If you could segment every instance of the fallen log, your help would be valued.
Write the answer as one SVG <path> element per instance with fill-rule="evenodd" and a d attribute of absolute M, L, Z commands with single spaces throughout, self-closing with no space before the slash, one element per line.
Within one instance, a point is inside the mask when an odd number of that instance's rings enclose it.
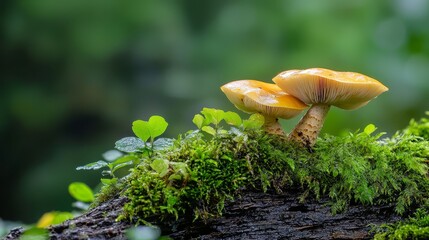
<path fill-rule="evenodd" d="M 225 211 L 222 216 L 205 221 L 182 218 L 170 224 L 160 226 L 163 235 L 167 235 L 174 239 L 228 239 L 232 240 L 237 239 L 371 239 L 371 226 L 398 221 L 402 218 L 395 214 L 393 206 L 372 206 L 350 205 L 346 211 L 335 215 L 331 214 L 328 198 L 322 198 L 321 200 L 307 199 L 303 204 L 298 201 L 301 192 L 293 190 L 282 194 L 254 192 L 246 192 L 234 201 L 226 204 Z M 123 197 L 116 196 L 94 208 L 82 215 L 49 228 L 49 239 L 127 239 L 125 234 L 126 230 L 135 224 L 124 221 L 115 221 L 127 199 Z M 23 232 L 23 228 L 12 230 L 4 239 L 18 239 Z"/>

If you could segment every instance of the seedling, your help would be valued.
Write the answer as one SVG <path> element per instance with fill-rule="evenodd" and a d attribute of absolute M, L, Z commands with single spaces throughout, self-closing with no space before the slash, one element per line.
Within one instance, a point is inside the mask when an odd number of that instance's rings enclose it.
<path fill-rule="evenodd" d="M 241 131 L 250 130 L 256 130 L 261 128 L 264 124 L 264 117 L 260 114 L 255 113 L 255 114 L 250 115 L 249 119 L 243 120 L 237 113 L 230 111 L 226 112 L 222 110 L 210 108 L 203 108 L 200 114 L 196 114 L 193 119 L 193 123 L 202 131 L 207 133 L 213 136 L 217 136 L 219 134 L 226 134 L 229 132 L 222 128 L 221 123 L 223 119 L 226 124 L 232 127 L 231 130 L 238 127 Z"/>
<path fill-rule="evenodd" d="M 152 146 L 155 138 L 163 134 L 167 128 L 168 124 L 163 117 L 155 115 L 156 116 L 149 117 L 151 118 L 147 121 L 139 120 L 134 121 L 132 125 L 132 129 L 136 136 L 140 138 L 143 142 L 145 142 L 149 139 Z"/>

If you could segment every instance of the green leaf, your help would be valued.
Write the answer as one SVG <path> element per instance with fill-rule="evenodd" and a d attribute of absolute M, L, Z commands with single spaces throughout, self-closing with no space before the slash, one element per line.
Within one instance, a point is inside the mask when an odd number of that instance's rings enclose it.
<path fill-rule="evenodd" d="M 174 142 L 174 139 L 170 138 L 158 138 L 153 144 L 153 149 L 157 151 L 162 150 L 164 150 L 173 146 Z"/>
<path fill-rule="evenodd" d="M 118 164 L 112 168 L 111 175 L 116 171 L 124 167 L 129 166 L 133 164 L 133 162 L 129 161 L 130 162 L 126 162 Z"/>
<path fill-rule="evenodd" d="M 87 164 L 86 165 L 77 167 L 76 170 L 97 170 L 104 167 L 108 166 L 108 163 L 102 160 L 99 160 L 99 161 Z"/>
<path fill-rule="evenodd" d="M 377 129 L 374 124 L 370 124 L 366 126 L 364 130 L 364 134 L 365 133 L 368 135 L 370 135 Z"/>
<path fill-rule="evenodd" d="M 241 125 L 242 124 L 242 120 L 240 116 L 236 113 L 231 111 L 227 111 L 229 112 L 225 112 L 224 117 L 225 121 L 229 124 L 237 127 Z"/>
<path fill-rule="evenodd" d="M 155 115 L 155 116 L 150 117 L 149 121 L 148 121 L 150 129 L 150 136 L 153 138 L 157 137 L 161 135 L 166 131 L 168 124 L 163 117 Z"/>
<path fill-rule="evenodd" d="M 169 161 L 168 160 L 160 159 L 155 159 L 151 164 L 150 166 L 157 172 L 160 176 L 161 177 L 165 176 L 168 172 L 169 165 Z"/>
<path fill-rule="evenodd" d="M 168 125 L 164 118 L 160 116 L 154 115 L 147 121 L 139 120 L 134 121 L 132 125 L 132 129 L 136 136 L 138 137 L 145 142 L 150 138 L 153 140 L 155 138 L 159 136 L 164 133 Z"/>
<path fill-rule="evenodd" d="M 203 114 L 204 118 L 204 124 L 202 125 L 208 125 L 213 123 L 213 112 L 211 108 L 202 108 L 204 109 L 200 112 Z"/>
<path fill-rule="evenodd" d="M 211 123 L 217 125 L 224 119 L 224 114 L 226 113 L 222 110 L 211 108 L 202 108 L 204 109 L 200 112 L 203 114 L 206 119 L 206 125 L 210 124 Z"/>
<path fill-rule="evenodd" d="M 140 151 L 142 149 L 146 146 L 142 139 L 134 137 L 126 137 L 119 140 L 115 143 L 115 148 L 123 152 L 131 153 Z"/>
<path fill-rule="evenodd" d="M 201 130 L 214 136 L 216 135 L 216 131 L 213 127 L 209 126 L 203 126 Z"/>
<path fill-rule="evenodd" d="M 136 159 L 136 157 L 132 155 L 126 155 L 117 159 L 113 162 L 109 164 L 109 167 L 112 171 L 112 173 L 121 168 L 125 166 L 133 164 Z"/>
<path fill-rule="evenodd" d="M 135 120 L 132 125 L 132 129 L 135 135 L 145 142 L 151 137 L 151 134 L 149 128 L 149 124 L 147 121 L 139 120 Z"/>
<path fill-rule="evenodd" d="M 85 183 L 79 182 L 74 182 L 70 184 L 68 188 L 70 195 L 76 199 L 76 200 L 84 202 L 93 202 L 94 200 L 94 196 L 93 192 Z"/>
<path fill-rule="evenodd" d="M 204 117 L 200 114 L 196 114 L 193 119 L 194 120 L 192 120 L 194 124 L 199 128 L 197 129 L 201 129 L 203 127 L 204 121 Z"/>
<path fill-rule="evenodd" d="M 259 129 L 263 126 L 264 122 L 265 121 L 263 116 L 261 114 L 255 113 L 250 116 L 248 120 L 244 120 L 243 123 L 243 127 L 246 129 Z"/>
<path fill-rule="evenodd" d="M 126 155 L 124 156 L 123 156 L 117 159 L 111 163 L 109 165 L 113 166 L 121 164 L 127 162 L 132 162 L 137 158 L 133 155 Z"/>

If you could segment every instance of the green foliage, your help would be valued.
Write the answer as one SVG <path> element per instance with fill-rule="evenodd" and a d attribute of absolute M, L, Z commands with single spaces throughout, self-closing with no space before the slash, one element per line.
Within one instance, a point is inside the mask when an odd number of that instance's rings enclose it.
<path fill-rule="evenodd" d="M 84 202 L 90 202 L 94 201 L 94 196 L 93 192 L 85 183 L 79 182 L 74 182 L 70 184 L 68 188 L 70 195 L 76 199 L 76 200 Z"/>
<path fill-rule="evenodd" d="M 201 112 L 205 118 L 205 122 L 204 122 L 206 125 L 211 124 L 215 124 L 213 125 L 218 126 L 223 119 L 224 119 L 225 113 L 224 111 L 218 109 L 210 108 L 203 108 L 203 110 Z"/>
<path fill-rule="evenodd" d="M 193 119 L 194 120 L 192 120 L 195 125 L 196 125 L 198 129 L 200 129 L 204 126 L 203 123 L 204 125 L 204 120 L 205 120 L 203 116 L 199 114 L 196 114 Z"/>
<path fill-rule="evenodd" d="M 127 166 L 133 165 L 138 162 L 138 157 L 137 159 L 138 154 L 131 151 L 129 145 L 127 149 L 129 151 L 129 155 L 125 155 L 115 150 L 111 150 L 103 154 L 106 160 L 101 160 L 81 166 L 77 167 L 76 170 L 97 170 L 102 168 L 106 168 L 108 169 L 103 171 L 103 175 L 108 175 L 113 178 L 117 178 L 115 174 L 116 171 Z M 122 138 L 120 143 L 124 142 Z M 110 153 L 110 155 L 106 155 L 106 153 Z M 116 154 L 112 154 L 113 151 Z"/>
<path fill-rule="evenodd" d="M 132 129 L 136 136 L 140 138 L 141 140 L 145 142 L 150 138 L 150 142 L 153 142 L 155 138 L 163 134 L 167 128 L 168 124 L 163 117 L 154 115 L 156 116 L 154 116 L 150 117 L 148 121 L 138 120 L 134 121 L 132 125 Z"/>
<path fill-rule="evenodd" d="M 412 119 L 407 127 L 403 132 L 406 134 L 412 135 L 419 136 L 429 141 L 429 118 L 428 118 L 423 118 L 418 121 Z M 426 114 L 429 117 L 429 111 L 427 111 Z"/>
<path fill-rule="evenodd" d="M 130 221 L 134 216 L 134 214 L 139 216 L 139 221 L 142 223 L 146 223 L 147 219 L 153 218 L 155 216 L 159 217 L 159 219 L 163 219 L 165 215 L 172 215 L 177 218 L 179 214 L 184 212 L 184 209 L 180 207 L 180 200 L 181 191 L 170 185 L 166 177 L 161 178 L 160 174 L 153 170 L 149 166 L 141 165 L 132 170 L 139 173 L 139 177 L 132 177 L 128 180 L 131 187 L 125 190 L 125 196 L 134 196 L 131 203 L 127 203 L 124 207 L 124 211 L 128 213 L 134 213 L 119 217 L 122 219 L 128 217 Z"/>
<path fill-rule="evenodd" d="M 384 224 L 379 227 L 377 227 L 372 231 L 375 231 L 374 240 L 391 240 L 414 239 L 429 239 L 429 213 L 427 209 L 419 209 L 413 216 L 404 221 L 402 221 L 392 224 Z"/>
<path fill-rule="evenodd" d="M 93 205 L 95 205 L 105 201 L 117 193 L 119 189 L 119 180 L 129 174 L 129 171 L 122 171 L 122 176 L 118 176 L 116 172 L 120 170 L 129 169 L 137 165 L 141 160 L 141 158 L 152 157 L 154 151 L 161 151 L 172 147 L 174 140 L 167 138 L 161 138 L 155 139 L 164 133 L 168 125 L 164 118 L 159 116 L 151 116 L 148 121 L 138 120 L 133 122 L 132 128 L 137 137 L 126 137 L 119 140 L 115 143 L 115 148 L 118 150 L 111 150 L 103 154 L 104 160 L 101 160 L 78 167 L 77 170 L 97 170 L 103 168 L 108 168 L 101 173 L 104 175 L 110 176 L 110 178 L 102 178 L 101 181 L 103 185 L 101 192 L 97 194 L 97 198 Z M 150 140 L 150 142 L 145 141 Z"/>
<path fill-rule="evenodd" d="M 219 133 L 223 134 L 228 133 L 222 129 L 220 125 L 223 119 L 228 126 L 232 126 L 238 128 L 242 130 L 246 130 L 254 129 L 252 130 L 260 129 L 264 123 L 264 117 L 259 114 L 253 114 L 247 119 L 243 120 L 237 113 L 230 111 L 226 112 L 222 110 L 210 108 L 203 108 L 200 114 L 196 114 L 193 119 L 193 123 L 197 126 L 197 128 L 209 134 L 214 136 Z"/>
<path fill-rule="evenodd" d="M 262 127 L 264 123 L 264 118 L 262 115 L 258 114 L 252 114 L 249 118 L 248 120 L 244 120 L 242 124 L 244 130 L 245 129 L 258 129 Z"/>
<path fill-rule="evenodd" d="M 236 126 L 241 126 L 241 125 L 243 121 L 240 116 L 236 113 L 231 111 L 227 111 L 226 113 L 225 111 L 224 118 L 225 122 L 229 124 L 229 125 Z"/>
<path fill-rule="evenodd" d="M 128 153 L 138 152 L 145 148 L 146 146 L 145 142 L 143 142 L 140 138 L 132 137 L 126 137 L 119 140 L 115 143 L 115 148 L 119 150 L 120 151 Z"/>
<path fill-rule="evenodd" d="M 344 210 L 348 203 L 352 201 L 359 202 L 363 204 L 377 204 L 391 202 L 396 204 L 395 210 L 400 214 L 404 213 L 407 208 L 413 204 L 422 204 L 425 198 L 429 197 L 429 184 L 426 175 L 428 169 L 426 161 L 429 156 L 429 146 L 427 142 L 416 136 L 399 134 L 390 139 L 379 140 L 383 133 L 372 135 L 376 128 L 372 125 L 368 125 L 363 132 L 358 132 L 342 137 L 325 136 L 316 144 L 313 155 L 303 164 L 314 164 L 315 168 L 301 167 L 297 169 L 300 183 L 308 186 L 308 191 L 313 191 L 318 198 L 321 194 L 328 194 L 332 201 L 332 209 L 334 213 Z"/>

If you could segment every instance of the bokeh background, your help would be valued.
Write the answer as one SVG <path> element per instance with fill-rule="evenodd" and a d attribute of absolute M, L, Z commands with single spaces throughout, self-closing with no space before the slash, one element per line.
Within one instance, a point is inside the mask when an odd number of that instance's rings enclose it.
<path fill-rule="evenodd" d="M 192 117 L 204 107 L 235 110 L 218 88 L 226 82 L 241 79 L 256 79 L 270 82 L 272 77 L 283 70 L 301 68 L 318 67 L 360 72 L 378 79 L 391 89 L 365 107 L 354 111 L 348 111 L 332 108 L 326 121 L 323 133 L 338 134 L 348 129 L 354 131 L 371 123 L 390 135 L 407 125 L 411 118 L 421 118 L 429 108 L 429 2 L 425 0 L 349 0 L 233 1 L 219 0 L 215 1 L 185 0 L 172 1 L 104 0 L 72 0 L 68 1 L 46 0 L 2 0 L 0 4 L 1 31 L 0 120 L 1 191 L 0 218 L 28 223 L 34 222 L 45 212 L 53 210 L 67 211 L 72 209 L 67 187 L 70 182 L 83 181 L 95 188 L 99 180 L 100 172 L 75 171 L 76 166 L 99 160 L 103 152 L 113 148 L 115 140 L 132 135 L 131 124 L 134 119 L 145 119 L 155 114 L 164 116 L 170 124 L 166 136 L 173 137 L 192 128 Z M 288 131 L 299 119 L 281 122 Z"/>

